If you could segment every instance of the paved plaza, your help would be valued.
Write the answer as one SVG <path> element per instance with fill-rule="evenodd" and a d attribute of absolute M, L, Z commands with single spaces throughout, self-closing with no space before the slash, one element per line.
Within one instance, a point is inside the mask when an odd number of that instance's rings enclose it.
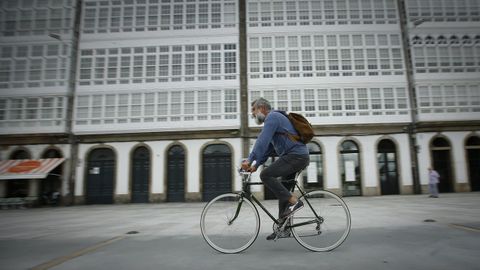
<path fill-rule="evenodd" d="M 0 210 L 0 269 L 167 269 L 364 269 L 480 269 L 480 193 L 443 193 L 439 199 L 430 198 L 426 195 L 411 195 L 368 197 L 349 197 L 345 199 L 352 213 L 352 231 L 345 243 L 334 251 L 323 253 L 310 252 L 291 239 L 280 239 L 275 243 L 264 239 L 271 231 L 271 222 L 266 215 L 262 215 L 262 226 L 260 234 L 254 245 L 241 254 L 229 255 L 220 254 L 209 247 L 202 238 L 199 227 L 199 217 L 205 203 L 181 203 L 102 205 Z M 276 214 L 276 201 L 266 201 L 268 208 Z"/>

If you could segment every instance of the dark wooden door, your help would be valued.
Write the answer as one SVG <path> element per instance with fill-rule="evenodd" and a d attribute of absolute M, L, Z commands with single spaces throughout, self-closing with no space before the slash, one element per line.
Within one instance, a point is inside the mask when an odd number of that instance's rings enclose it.
<path fill-rule="evenodd" d="M 181 202 L 185 200 L 185 152 L 182 146 L 176 145 L 170 148 L 168 152 L 168 158 L 167 165 L 168 169 L 167 174 L 167 201 L 172 202 Z"/>
<path fill-rule="evenodd" d="M 225 145 L 218 144 L 209 146 L 204 150 L 203 157 L 203 173 L 202 177 L 203 181 L 203 188 L 202 197 L 203 201 L 208 201 L 221 194 L 233 191 L 232 190 L 232 179 L 231 150 Z"/>
<path fill-rule="evenodd" d="M 382 195 L 390 195 L 399 194 L 399 189 L 398 176 L 396 162 L 396 157 L 395 153 L 379 153 L 378 155 L 379 171 L 380 175 L 381 191 Z"/>
<path fill-rule="evenodd" d="M 471 186 L 471 191 L 480 191 L 480 149 L 468 149 L 467 151 L 468 155 L 469 173 L 470 184 Z"/>
<path fill-rule="evenodd" d="M 439 173 L 440 177 L 438 186 L 439 192 L 453 192 L 452 179 L 453 174 L 452 173 L 451 161 L 450 154 L 450 150 L 433 150 L 432 152 L 434 169 Z"/>
<path fill-rule="evenodd" d="M 396 148 L 394 143 L 390 140 L 385 139 L 379 142 L 378 149 L 377 159 L 379 170 L 380 182 L 382 195 L 390 195 L 399 194 L 399 185 L 398 176 Z"/>
<path fill-rule="evenodd" d="M 87 170 L 86 193 L 86 204 L 109 204 L 113 203 L 114 186 L 115 164 L 115 160 L 113 150 L 106 148 L 99 148 L 101 149 L 96 149 L 91 152 L 88 158 Z"/>
<path fill-rule="evenodd" d="M 131 199 L 132 203 L 145 203 L 149 202 L 149 196 L 150 162 L 150 155 L 149 150 L 145 147 L 139 147 L 133 152 L 132 169 L 132 197 Z"/>
<path fill-rule="evenodd" d="M 356 143 L 349 140 L 342 143 L 340 152 L 342 160 L 341 167 L 342 178 L 343 188 L 343 196 L 362 196 L 362 186 L 360 158 L 360 152 L 358 147 Z"/>
<path fill-rule="evenodd" d="M 467 140 L 466 145 L 467 156 L 468 168 L 468 174 L 470 183 L 471 191 L 480 191 L 480 137 L 476 136 L 472 136 Z"/>

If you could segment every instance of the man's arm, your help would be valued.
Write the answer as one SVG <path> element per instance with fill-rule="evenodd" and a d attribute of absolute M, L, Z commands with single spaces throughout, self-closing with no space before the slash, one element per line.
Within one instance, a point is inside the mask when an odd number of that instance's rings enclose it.
<path fill-rule="evenodd" d="M 266 162 L 265 161 L 275 153 L 275 151 L 274 147 L 272 143 L 270 143 L 268 147 L 267 151 L 263 159 L 261 160 L 257 160 L 258 164 L 262 164 Z M 260 165 L 255 166 L 257 167 Z"/>
<path fill-rule="evenodd" d="M 257 167 L 263 164 L 267 159 L 270 153 L 273 149 L 273 145 L 270 144 L 279 124 L 278 118 L 270 116 L 265 122 L 264 126 L 255 144 L 253 149 L 248 158 L 249 162 L 257 161 Z"/>

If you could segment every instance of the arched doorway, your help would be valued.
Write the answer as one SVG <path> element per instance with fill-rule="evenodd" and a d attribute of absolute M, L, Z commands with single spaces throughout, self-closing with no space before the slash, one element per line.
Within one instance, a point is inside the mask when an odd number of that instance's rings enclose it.
<path fill-rule="evenodd" d="M 476 136 L 471 136 L 466 142 L 465 148 L 467 153 L 468 173 L 471 191 L 480 191 L 480 138 Z"/>
<path fill-rule="evenodd" d="M 150 152 L 145 146 L 141 146 L 136 148 L 132 155 L 131 170 L 131 180 L 132 178 L 131 186 L 131 190 L 132 194 L 131 201 L 133 203 L 145 203 L 149 202 L 149 193 L 150 171 Z"/>
<path fill-rule="evenodd" d="M 323 165 L 321 148 L 316 142 L 311 142 L 307 144 L 310 156 L 310 163 L 306 170 L 303 173 L 303 186 L 306 190 L 315 189 L 323 189 L 324 185 L 323 180 Z"/>
<path fill-rule="evenodd" d="M 56 192 L 61 193 L 62 183 L 61 179 L 62 179 L 63 166 L 59 165 L 49 173 L 45 179 L 41 180 L 41 190 L 42 198 L 46 198 L 44 196 L 51 198 L 53 193 Z M 61 158 L 62 156 L 58 150 L 51 148 L 43 153 L 42 158 Z M 47 204 L 47 201 L 43 200 L 43 204 Z"/>
<path fill-rule="evenodd" d="M 172 202 L 181 202 L 185 200 L 185 152 L 183 147 L 179 145 L 174 145 L 168 150 L 167 173 L 167 201 Z"/>
<path fill-rule="evenodd" d="M 341 161 L 340 168 L 342 180 L 343 188 L 343 196 L 362 196 L 361 187 L 361 176 L 359 155 L 360 153 L 357 144 L 351 140 L 347 140 L 342 143 L 340 149 Z"/>
<path fill-rule="evenodd" d="M 384 139 L 379 142 L 378 146 L 377 155 L 377 160 L 379 171 L 381 190 L 381 195 L 388 195 L 399 194 L 399 186 L 398 175 L 397 158 L 396 147 L 392 140 Z"/>
<path fill-rule="evenodd" d="M 451 165 L 451 148 L 450 143 L 445 139 L 440 137 L 436 137 L 431 143 L 430 148 L 431 148 L 432 164 L 433 168 L 439 173 L 440 177 L 440 183 L 438 184 L 439 192 L 453 192 L 452 180 L 453 178 L 453 173 Z"/>
<path fill-rule="evenodd" d="M 202 197 L 203 201 L 208 201 L 221 194 L 232 191 L 232 161 L 230 148 L 226 145 L 222 144 L 213 144 L 205 148 L 203 152 L 203 174 L 202 172 L 203 186 Z"/>
<path fill-rule="evenodd" d="M 92 150 L 88 157 L 87 169 L 86 176 L 87 174 L 86 189 L 86 204 L 108 204 L 113 203 L 115 167 L 115 156 L 113 150 L 106 148 L 100 148 Z"/>
<path fill-rule="evenodd" d="M 9 159 L 15 159 L 13 160 L 24 159 L 30 159 L 31 157 L 30 153 L 27 151 L 22 149 L 14 151 L 12 154 L 11 154 Z"/>
<path fill-rule="evenodd" d="M 29 181 L 26 179 L 19 179 L 17 180 L 8 180 L 7 185 L 7 197 L 26 197 L 28 196 L 29 186 Z M 15 159 L 13 160 L 22 159 L 31 159 L 31 156 L 29 152 L 25 150 L 21 149 L 20 149 L 11 153 L 9 159 Z"/>

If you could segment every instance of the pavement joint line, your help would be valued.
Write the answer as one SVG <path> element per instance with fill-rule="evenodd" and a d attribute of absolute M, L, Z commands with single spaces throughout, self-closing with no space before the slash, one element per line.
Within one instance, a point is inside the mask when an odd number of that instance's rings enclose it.
<path fill-rule="evenodd" d="M 452 224 L 454 223 L 450 224 L 449 225 L 449 226 L 455 228 L 469 231 L 476 232 L 480 232 L 480 229 L 468 226 L 457 224 Z"/>
<path fill-rule="evenodd" d="M 59 265 L 65 262 L 89 253 L 123 239 L 127 237 L 123 235 L 122 235 L 103 241 L 102 241 L 92 246 L 87 247 L 66 255 L 59 257 L 56 258 L 49 261 L 36 266 L 35 266 L 29 269 L 33 270 L 46 270 L 58 265 Z"/>

